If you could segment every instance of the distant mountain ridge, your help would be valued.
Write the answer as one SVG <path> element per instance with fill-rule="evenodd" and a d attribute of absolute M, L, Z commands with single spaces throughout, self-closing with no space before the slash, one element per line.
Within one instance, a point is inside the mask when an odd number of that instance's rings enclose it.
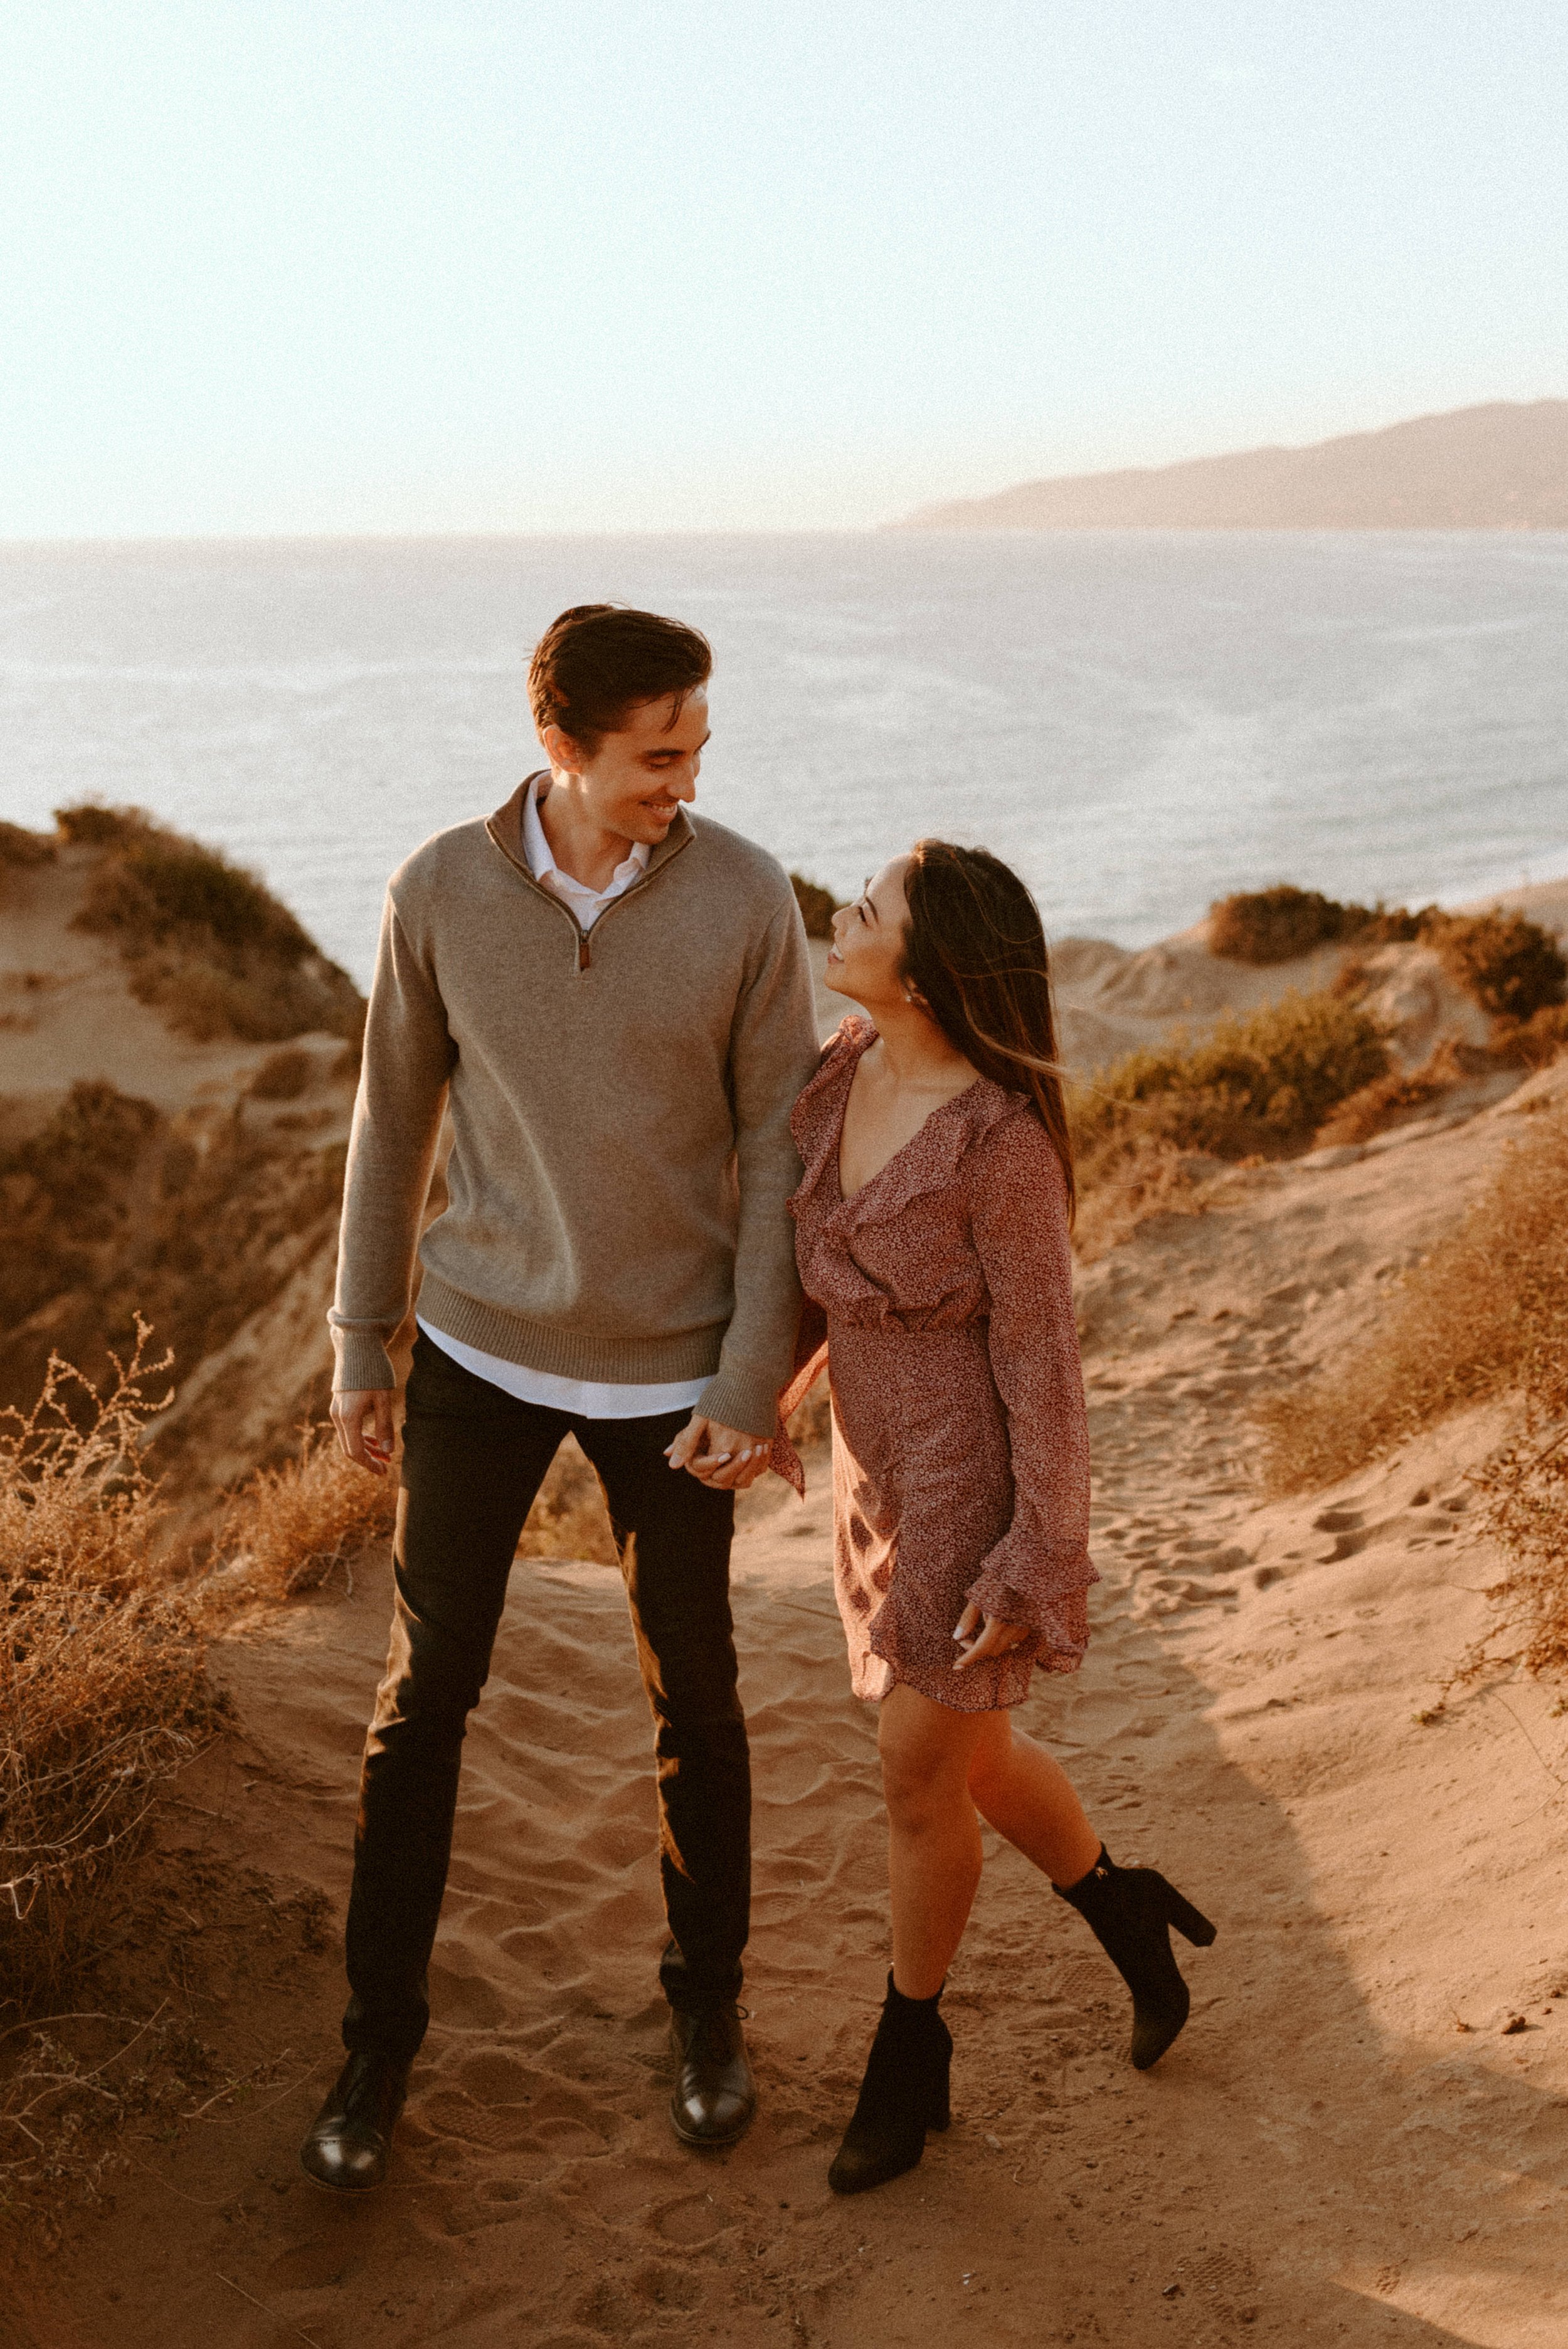
<path fill-rule="evenodd" d="M 1492 402 L 1297 448 L 1272 447 L 1168 465 L 1039 480 L 986 496 L 925 506 L 891 527 L 1015 530 L 1135 528 L 1388 530 L 1431 529 L 1568 530 L 1568 398 L 1525 403 Z"/>

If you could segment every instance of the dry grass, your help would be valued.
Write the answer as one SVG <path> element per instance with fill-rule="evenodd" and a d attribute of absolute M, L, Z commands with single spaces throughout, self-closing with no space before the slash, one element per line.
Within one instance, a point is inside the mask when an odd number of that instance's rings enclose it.
<path fill-rule="evenodd" d="M 1559 1392 L 1568 1340 L 1568 1107 L 1542 1112 L 1536 1131 L 1509 1150 L 1482 1198 L 1396 1289 L 1375 1333 L 1312 1384 L 1264 1402 L 1258 1415 L 1267 1442 L 1265 1483 L 1275 1494 L 1315 1489 L 1336 1483 L 1451 1413 L 1517 1388 L 1526 1399 L 1529 1445 Z M 1563 1495 L 1550 1471 L 1525 1475 L 1522 1454 L 1503 1474 L 1521 1503 L 1509 1523 L 1522 1533 L 1542 1494 Z M 1559 1544 L 1567 1527 L 1557 1518 Z"/>
<path fill-rule="evenodd" d="M 209 1597 L 228 1604 L 240 1595 L 278 1602 L 319 1588 L 340 1565 L 351 1589 L 353 1558 L 370 1543 L 389 1535 L 395 1519 L 397 1486 L 391 1477 L 380 1478 L 344 1458 L 329 1423 L 304 1428 L 297 1456 L 278 1467 L 260 1469 L 231 1497 L 213 1537 L 213 1549 L 222 1567 L 207 1587 Z"/>
<path fill-rule="evenodd" d="M 315 1030 L 355 1040 L 363 1025 L 364 1003 L 347 975 L 322 957 L 298 921 L 257 879 L 210 848 L 159 825 L 141 810 L 86 805 L 57 811 L 57 823 L 67 841 L 100 851 L 76 926 L 115 939 L 129 968 L 132 994 L 160 1010 L 170 1026 L 200 1041 L 228 1036 L 253 1042 L 282 1041 Z"/>
<path fill-rule="evenodd" d="M 152 1409 L 143 1386 L 165 1366 L 146 1362 L 144 1326 L 134 1353 L 97 1390 L 56 1359 L 31 1413 L 0 1413 L 0 1578 L 8 1632 L 0 1672 L 0 2004 L 25 2012 L 60 1986 L 84 1956 L 163 1782 L 189 1758 L 216 1723 L 191 1613 L 155 1555 L 160 1507 L 139 1462 L 139 1434 Z"/>
<path fill-rule="evenodd" d="M 1497 1666 L 1522 1663 L 1532 1671 L 1561 1678 L 1568 1674 L 1568 1358 L 1559 1354 L 1530 1397 L 1522 1428 L 1472 1479 L 1488 1504 L 1480 1523 L 1512 1557 L 1511 1571 L 1487 1592 L 1500 1612 L 1492 1631 L 1471 1651 L 1458 1678 L 1469 1681 Z M 1522 1644 L 1511 1653 L 1499 1655 L 1496 1641 L 1522 1634 Z"/>
<path fill-rule="evenodd" d="M 1212 1164 L 1156 1138 L 1096 1161 L 1092 1181 L 1080 1185 L 1078 1209 L 1073 1234 L 1075 1253 L 1081 1264 L 1094 1263 L 1127 1240 L 1142 1223 L 1160 1214 L 1196 1214 L 1204 1210 L 1204 1181 L 1217 1170 Z"/>
<path fill-rule="evenodd" d="M 1535 1070 L 1550 1065 L 1568 1050 L 1568 1003 L 1542 1006 L 1527 1019 L 1497 1019 L 1493 1023 L 1491 1043 L 1495 1054 L 1503 1061 Z"/>
<path fill-rule="evenodd" d="M 1467 1078 L 1491 1064 L 1488 1055 L 1477 1050 L 1470 1051 L 1451 1039 L 1443 1039 L 1420 1068 L 1406 1073 L 1394 1069 L 1342 1102 L 1319 1130 L 1315 1142 L 1319 1147 L 1360 1143 L 1429 1111 Z"/>

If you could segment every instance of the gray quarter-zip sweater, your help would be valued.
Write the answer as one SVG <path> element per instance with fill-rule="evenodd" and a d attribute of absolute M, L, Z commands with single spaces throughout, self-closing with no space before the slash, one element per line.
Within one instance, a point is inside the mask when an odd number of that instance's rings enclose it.
<path fill-rule="evenodd" d="M 436 834 L 392 875 L 384 913 L 346 1171 L 334 1329 L 339 1389 L 386 1389 L 396 1383 L 387 1345 L 407 1312 L 417 1244 L 423 1270 L 418 1312 L 434 1329 L 505 1360 L 570 1378 L 643 1385 L 707 1376 L 699 1409 L 719 1422 L 758 1435 L 773 1429 L 777 1397 L 789 1373 L 799 1300 L 787 1199 L 799 1174 L 789 1112 L 819 1060 L 805 937 L 788 877 L 771 855 L 717 823 L 679 812 L 642 877 L 583 933 L 571 910 L 529 872 L 520 829 L 526 781 L 496 815 Z M 444 1107 L 449 1106 L 454 1137 L 445 1211 L 418 1237 Z"/>

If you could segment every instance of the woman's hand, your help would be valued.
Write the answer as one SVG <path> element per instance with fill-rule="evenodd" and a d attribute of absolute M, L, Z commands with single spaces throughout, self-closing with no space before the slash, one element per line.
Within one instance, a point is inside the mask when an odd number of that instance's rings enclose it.
<path fill-rule="evenodd" d="M 966 1605 L 952 1637 L 962 1645 L 962 1652 L 953 1668 L 960 1672 L 978 1661 L 1002 1656 L 1025 1642 L 1031 1635 L 1028 1628 L 984 1615 L 978 1605 L 972 1601 Z"/>
<path fill-rule="evenodd" d="M 340 1391 L 332 1397 L 330 1415 L 345 1456 L 383 1477 L 394 1449 L 393 1407 L 395 1397 L 393 1390 Z"/>
<path fill-rule="evenodd" d="M 769 1467 L 773 1439 L 748 1434 L 695 1413 L 665 1452 L 672 1470 L 686 1469 L 699 1481 L 717 1490 L 745 1490 Z"/>

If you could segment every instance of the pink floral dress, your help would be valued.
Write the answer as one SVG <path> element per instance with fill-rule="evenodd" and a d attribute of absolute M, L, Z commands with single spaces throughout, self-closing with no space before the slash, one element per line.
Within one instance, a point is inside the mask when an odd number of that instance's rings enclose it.
<path fill-rule="evenodd" d="M 875 1702 L 899 1681 L 958 1711 L 1012 1707 L 1026 1696 L 1034 1663 L 1058 1673 L 1078 1668 L 1088 1640 L 1089 1451 L 1071 1281 L 1065 1180 L 1055 1149 L 1026 1098 L 983 1079 L 934 1112 L 916 1135 L 848 1201 L 840 1188 L 839 1147 L 848 1094 L 860 1057 L 877 1037 L 870 1021 L 851 1015 L 841 1024 L 792 1113 L 805 1174 L 790 1203 L 807 1309 L 799 1373 L 783 1402 L 791 1409 L 827 1360 L 832 1397 L 836 1586 L 856 1694 Z M 988 1613 L 1029 1627 L 1031 1638 L 1008 1654 L 955 1673 L 953 1631 L 968 1599 Z"/>

